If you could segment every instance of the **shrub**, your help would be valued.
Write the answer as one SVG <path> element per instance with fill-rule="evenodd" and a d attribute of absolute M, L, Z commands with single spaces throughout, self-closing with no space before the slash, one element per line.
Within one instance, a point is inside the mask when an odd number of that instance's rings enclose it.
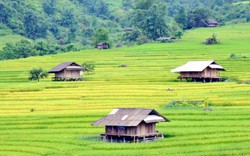
<path fill-rule="evenodd" d="M 137 45 L 139 45 L 143 44 L 148 43 L 148 39 L 147 36 L 141 35 L 143 36 L 140 36 L 136 39 L 137 43 L 136 41 Z"/>
<path fill-rule="evenodd" d="M 125 64 L 123 64 L 119 66 L 122 68 L 127 68 L 129 66 Z"/>
<path fill-rule="evenodd" d="M 48 72 L 44 70 L 40 67 L 41 68 L 33 68 L 29 73 L 30 75 L 28 79 L 31 80 L 29 81 L 35 80 L 39 81 L 40 79 L 48 77 Z"/>
<path fill-rule="evenodd" d="M 180 30 L 178 30 L 174 32 L 174 36 L 178 39 L 181 39 L 183 35 L 183 32 Z"/>
<path fill-rule="evenodd" d="M 182 100 L 184 101 L 180 100 L 181 101 L 176 100 L 172 100 L 167 106 L 169 108 L 188 108 L 203 107 L 208 107 L 212 105 L 212 104 L 208 98 L 206 98 L 203 100 L 190 101 Z"/>
<path fill-rule="evenodd" d="M 219 44 L 220 42 L 217 38 L 216 34 L 213 34 L 212 37 L 207 38 L 205 42 L 203 42 L 203 44 L 210 45 L 215 44 Z"/>
<path fill-rule="evenodd" d="M 232 59 L 247 58 L 247 56 L 238 55 L 233 53 L 233 54 L 230 55 L 229 58 Z"/>
<path fill-rule="evenodd" d="M 87 74 L 93 73 L 95 69 L 95 65 L 88 63 L 84 63 L 83 62 L 82 67 L 86 69 L 84 70 L 88 73 Z"/>

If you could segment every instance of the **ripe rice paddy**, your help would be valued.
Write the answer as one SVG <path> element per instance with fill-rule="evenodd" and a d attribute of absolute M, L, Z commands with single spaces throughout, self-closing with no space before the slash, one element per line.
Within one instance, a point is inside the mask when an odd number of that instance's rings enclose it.
<path fill-rule="evenodd" d="M 185 32 L 183 39 L 170 44 L 150 43 L 145 45 L 104 51 L 100 50 L 91 50 L 39 57 L 6 61 L 0 61 L 0 155 L 107 155 L 212 155 L 250 155 L 250 87 L 247 83 L 250 79 L 250 53 L 249 36 L 250 24 L 241 24 L 215 28 L 203 28 Z M 154 108 L 171 120 L 171 123 L 161 123 L 156 126 L 159 131 L 164 132 L 165 138 L 155 142 L 128 144 L 105 143 L 97 140 L 99 134 L 104 131 L 104 127 L 92 127 L 91 123 L 105 115 L 117 107 Z M 85 76 L 85 81 L 79 82 L 51 82 L 52 76 L 39 82 L 27 82 L 28 71 L 34 67 L 41 67 L 48 70 L 60 63 L 61 62 L 74 61 L 80 64 L 86 62 L 95 64 L 96 68 L 95 74 Z M 213 83 L 181 82 L 176 79 L 178 75 L 169 71 L 172 69 L 190 60 L 215 60 L 227 70 L 220 75 L 229 78 L 228 82 Z M 172 100 L 203 100 L 208 99 L 212 104 L 213 111 L 205 111 L 201 108 L 167 108 L 166 105 Z M 210 37 L 215 32 L 222 43 L 218 45 L 206 46 L 201 44 L 206 38 Z M 238 58 L 230 58 L 230 54 L 236 54 Z M 121 64 L 126 64 L 128 68 L 121 68 Z M 171 87 L 174 91 L 167 91 Z"/>

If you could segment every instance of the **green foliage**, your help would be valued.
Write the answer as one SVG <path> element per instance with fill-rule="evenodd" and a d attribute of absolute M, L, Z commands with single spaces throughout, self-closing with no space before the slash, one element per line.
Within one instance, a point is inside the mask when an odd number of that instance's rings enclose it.
<path fill-rule="evenodd" d="M 6 44 L 0 52 L 0 60 L 16 59 L 21 58 L 26 58 L 30 56 L 42 56 L 47 55 L 54 54 L 71 51 L 75 51 L 79 50 L 76 46 L 72 44 L 68 44 L 63 46 L 59 46 L 58 44 L 50 42 L 46 40 L 41 39 L 37 40 L 34 42 L 33 43 L 28 40 L 20 39 L 22 40 L 15 43 L 6 43 Z"/>
<path fill-rule="evenodd" d="M 24 17 L 24 25 L 26 33 L 25 36 L 27 36 L 29 38 L 34 39 L 41 38 L 45 38 L 47 35 L 47 26 L 46 22 L 44 18 L 38 14 L 32 11 L 27 11 Z"/>
<path fill-rule="evenodd" d="M 82 66 L 85 70 L 83 71 L 87 72 L 88 76 L 90 74 L 93 74 L 95 70 L 95 65 L 93 64 L 87 63 L 83 63 Z"/>
<path fill-rule="evenodd" d="M 203 42 L 204 44 L 209 45 L 215 44 L 219 44 L 220 42 L 218 39 L 216 34 L 213 34 L 212 37 L 207 38 L 205 42 Z"/>
<path fill-rule="evenodd" d="M 76 22 L 75 16 L 72 11 L 72 10 L 67 9 L 62 12 L 62 17 L 60 21 L 61 25 L 65 27 L 73 28 L 75 27 L 77 23 Z"/>
<path fill-rule="evenodd" d="M 165 36 L 169 34 L 168 23 L 168 17 L 166 13 L 167 7 L 165 3 L 160 1 L 161 0 L 141 0 L 137 2 L 134 10 L 131 14 L 131 21 L 132 25 L 141 30 L 143 34 L 149 38 L 154 40 L 160 37 L 161 36 Z"/>
<path fill-rule="evenodd" d="M 30 70 L 29 75 L 30 75 L 28 79 L 31 80 L 29 81 L 35 80 L 39 81 L 41 79 L 49 77 L 48 76 L 48 72 L 44 70 L 40 67 L 41 68 L 32 68 L 34 69 Z"/>
<path fill-rule="evenodd" d="M 66 0 L 62 1 L 58 0 L 29 0 L 25 1 L 17 0 L 2 0 L 0 3 L 0 23 L 7 27 L 0 30 L 0 35 L 18 34 L 33 40 L 40 39 L 48 39 L 63 46 L 66 46 L 74 44 L 83 49 L 93 47 L 93 38 L 95 30 L 102 28 L 108 29 L 110 40 L 115 44 L 124 44 L 131 45 L 135 44 L 138 37 L 142 35 L 147 36 L 148 39 L 153 40 L 157 39 L 158 37 L 169 36 L 179 29 L 189 29 L 204 26 L 204 22 L 208 18 L 216 19 L 221 25 L 231 23 L 240 23 L 249 21 L 250 17 L 250 7 L 248 3 L 244 3 L 239 0 L 230 1 L 226 0 L 213 0 L 209 1 L 199 0 L 192 0 L 188 1 L 182 0 L 142 0 L 138 1 L 134 0 L 121 0 L 115 1 L 93 0 Z M 131 26 L 141 30 L 141 34 L 136 37 L 132 35 L 122 38 L 122 29 Z"/>
<path fill-rule="evenodd" d="M 37 52 L 37 54 L 41 56 L 51 54 L 56 54 L 59 50 L 60 52 L 59 48 L 60 49 L 57 45 L 52 43 L 45 40 L 36 40 L 34 45 L 33 47 Z"/>
<path fill-rule="evenodd" d="M 208 19 L 209 15 L 209 11 L 203 8 L 197 8 L 193 10 L 188 12 L 187 28 L 189 29 L 197 27 L 203 27 L 207 26 L 206 20 Z"/>
<path fill-rule="evenodd" d="M 5 25 L 0 23 L 0 36 L 3 36 L 12 34 L 12 30 L 10 29 Z"/>
<path fill-rule="evenodd" d="M 148 39 L 147 36 L 142 35 L 140 36 L 136 39 L 136 44 L 139 45 L 143 44 L 148 43 Z"/>
<path fill-rule="evenodd" d="M 210 98 L 206 98 L 203 100 L 192 101 L 182 100 L 171 100 L 169 104 L 165 107 L 172 108 L 195 108 L 204 107 L 208 107 L 212 105 L 209 99 Z"/>
<path fill-rule="evenodd" d="M 43 0 L 42 5 L 44 12 L 48 14 L 49 15 L 54 15 L 57 10 L 56 11 L 56 6 L 57 0 Z"/>
<path fill-rule="evenodd" d="M 188 20 L 187 14 L 184 9 L 183 7 L 178 13 L 177 12 L 175 16 L 174 14 L 174 17 L 175 21 L 179 24 L 181 28 L 186 29 L 187 28 Z"/>
<path fill-rule="evenodd" d="M 238 55 L 233 53 L 231 54 L 230 54 L 229 58 L 232 59 L 238 59 L 243 58 L 247 58 L 249 57 L 242 55 Z"/>
<path fill-rule="evenodd" d="M 8 59 L 25 58 L 30 56 L 34 56 L 37 55 L 35 50 L 32 47 L 32 43 L 30 41 L 26 40 L 22 40 L 14 44 L 12 43 L 7 43 L 5 47 L 3 49 L 0 54 L 2 60 L 3 59 Z"/>
<path fill-rule="evenodd" d="M 109 41 L 109 31 L 108 30 L 104 28 L 101 28 L 97 30 L 94 32 L 94 42 L 95 46 L 97 43 L 104 42 L 108 43 Z"/>
<path fill-rule="evenodd" d="M 174 36 L 179 39 L 181 39 L 183 35 L 183 32 L 180 30 L 178 30 L 174 32 Z"/>
<path fill-rule="evenodd" d="M 138 37 L 142 36 L 142 33 L 140 29 L 136 29 L 134 30 L 130 31 L 132 32 L 128 32 L 124 33 L 123 38 L 124 41 L 128 41 L 132 42 L 136 41 Z"/>

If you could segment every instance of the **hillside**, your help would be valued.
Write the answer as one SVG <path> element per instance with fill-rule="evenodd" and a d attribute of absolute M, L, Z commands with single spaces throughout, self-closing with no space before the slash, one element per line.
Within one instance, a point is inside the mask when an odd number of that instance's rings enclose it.
<path fill-rule="evenodd" d="M 19 35 L 8 35 L 4 36 L 1 36 L 0 39 L 0 51 L 6 44 L 7 43 L 15 43 L 21 40 L 22 39 L 26 39 L 26 38 Z"/>
<path fill-rule="evenodd" d="M 250 50 L 249 39 L 250 24 L 237 24 L 214 28 L 202 28 L 186 31 L 182 39 L 172 43 L 151 43 L 138 46 L 105 50 L 86 50 L 54 55 L 33 57 L 15 60 L 1 61 L 0 68 L 0 155 L 117 155 L 219 155 L 249 155 L 250 139 L 249 123 L 250 99 L 249 81 L 250 73 Z M 90 124 L 105 115 L 117 107 L 154 108 L 167 117 L 172 122 L 158 124 L 158 130 L 164 132 L 165 138 L 152 143 L 124 144 L 106 143 L 96 140 L 99 134 L 104 131 L 104 127 L 94 127 Z M 94 74 L 84 76 L 85 81 L 79 82 L 51 82 L 51 76 L 38 82 L 28 82 L 28 71 L 35 67 L 42 67 L 47 70 L 64 61 L 75 61 L 80 64 L 87 62 L 96 65 L 96 70 Z M 224 77 L 228 77 L 230 81 L 216 83 L 180 82 L 176 79 L 178 74 L 170 73 L 170 70 L 190 60 L 215 60 L 228 71 L 220 73 Z M 201 108 L 165 108 L 173 100 L 206 100 L 212 103 L 212 111 L 205 111 Z M 210 36 L 216 33 L 222 44 L 214 45 L 204 45 L 200 43 Z M 119 68 L 123 64 L 127 64 L 128 68 Z M 172 88 L 172 93 L 166 90 Z M 230 57 L 232 53 L 235 57 Z"/>
<path fill-rule="evenodd" d="M 27 0 L 23 1 L 15 0 L 10 1 L 6 0 L 0 2 L 1 9 L 0 14 L 0 36 L 17 34 L 33 40 L 43 39 L 52 44 L 63 46 L 66 45 L 73 45 L 76 49 L 93 48 L 96 42 L 100 42 L 94 37 L 98 29 L 106 29 L 109 34 L 109 39 L 105 41 L 110 43 L 114 47 L 117 45 L 133 45 L 141 38 L 153 40 L 161 36 L 172 36 L 176 31 L 180 31 L 197 27 L 204 27 L 206 19 L 216 19 L 221 25 L 233 23 L 244 23 L 250 20 L 249 14 L 250 8 L 248 1 L 236 0 L 213 0 L 209 1 L 201 0 L 194 0 L 187 2 L 184 0 L 159 0 L 149 1 L 121 0 L 112 1 L 96 0 L 89 1 L 85 0 Z M 135 31 L 129 37 L 124 34 L 123 29 L 131 26 Z"/>

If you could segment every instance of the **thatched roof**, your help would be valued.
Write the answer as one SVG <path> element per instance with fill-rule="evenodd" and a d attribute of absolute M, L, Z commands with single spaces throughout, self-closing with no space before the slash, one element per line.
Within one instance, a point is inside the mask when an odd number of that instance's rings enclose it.
<path fill-rule="evenodd" d="M 214 61 L 190 61 L 185 64 L 181 66 L 171 70 L 171 72 L 200 72 L 207 68 L 208 67 L 212 68 L 213 69 L 221 70 L 225 70 L 225 69 Z"/>
<path fill-rule="evenodd" d="M 143 121 L 147 123 L 167 122 L 169 122 L 170 121 L 153 109 L 132 108 L 117 108 L 115 109 L 114 109 L 106 116 L 91 124 L 94 126 L 136 126 L 140 124 Z"/>
<path fill-rule="evenodd" d="M 74 62 L 62 62 L 62 63 L 58 65 L 52 69 L 47 72 L 52 73 L 56 73 L 61 71 L 65 69 L 66 68 L 69 70 L 84 70 L 84 68 L 78 64 Z"/>

